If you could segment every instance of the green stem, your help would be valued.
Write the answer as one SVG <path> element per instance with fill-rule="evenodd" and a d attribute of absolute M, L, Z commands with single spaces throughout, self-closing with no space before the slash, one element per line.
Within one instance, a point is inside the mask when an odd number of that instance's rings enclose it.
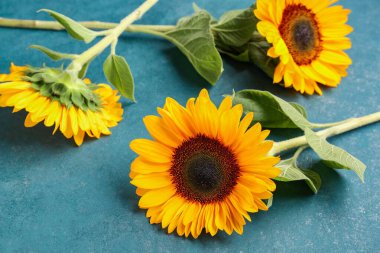
<path fill-rule="evenodd" d="M 78 58 L 74 59 L 68 67 L 67 70 L 74 73 L 78 73 L 86 63 L 102 52 L 120 36 L 128 26 L 134 22 L 142 17 L 152 6 L 158 2 L 158 0 L 147 0 L 134 11 L 123 19 L 110 33 L 96 44 L 78 56 Z"/>
<path fill-rule="evenodd" d="M 356 118 L 350 118 L 342 121 L 341 121 L 330 123 L 312 123 L 312 125 L 316 128 L 324 128 L 331 127 L 343 124 L 344 123 L 349 122 L 354 119 Z"/>
<path fill-rule="evenodd" d="M 111 45 L 111 54 L 114 55 L 116 54 L 116 48 L 118 40 L 114 40 Z"/>
<path fill-rule="evenodd" d="M 62 25 L 55 21 L 32 20 L 12 19 L 4 18 L 0 18 L 0 27 L 21 28 L 30 29 L 53 30 L 63 30 L 65 29 Z M 145 30 L 149 30 L 159 32 L 165 32 L 173 30 L 176 27 L 173 25 L 130 25 L 124 30 L 129 32 L 136 29 L 142 28 Z M 90 29 L 102 30 L 106 30 L 113 29 L 120 24 L 115 23 L 94 21 L 84 21 L 79 23 L 86 27 Z"/>
<path fill-rule="evenodd" d="M 358 128 L 380 121 L 380 111 L 372 114 L 365 116 L 357 118 L 353 118 L 345 121 L 339 124 L 317 132 L 317 135 L 323 138 L 327 138 L 341 134 L 352 130 Z M 277 155 L 285 151 L 295 148 L 303 146 L 309 146 L 305 136 L 301 136 L 294 138 L 288 140 L 275 143 L 270 153 L 272 155 Z"/>

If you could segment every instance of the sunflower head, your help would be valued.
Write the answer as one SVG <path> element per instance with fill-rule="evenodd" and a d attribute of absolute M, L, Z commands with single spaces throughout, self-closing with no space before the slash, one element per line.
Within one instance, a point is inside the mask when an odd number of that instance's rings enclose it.
<path fill-rule="evenodd" d="M 249 127 L 253 119 L 253 114 L 249 113 L 241 120 L 243 110 L 241 105 L 232 106 L 232 99 L 227 96 L 218 107 L 211 101 L 206 90 L 202 90 L 197 99 L 192 98 L 188 100 L 186 107 L 182 107 L 179 103 L 168 97 L 163 108 L 158 108 L 159 116 L 148 116 L 144 118 L 145 125 L 154 140 L 142 139 L 137 139 L 131 142 L 131 149 L 139 155 L 131 165 L 131 183 L 137 187 L 136 193 L 140 196 L 139 207 L 148 210 L 147 215 L 152 223 L 161 223 L 163 228 L 168 228 L 169 233 L 176 230 L 179 235 L 198 237 L 202 231 L 215 235 L 218 230 L 223 230 L 230 234 L 235 231 L 241 235 L 246 219 L 250 221 L 250 213 L 268 209 L 263 200 L 271 198 L 276 186 L 271 179 L 279 175 L 280 170 L 274 167 L 278 162 L 280 158 L 267 155 L 273 143 L 265 140 L 270 132 L 266 130 L 262 131 L 259 123 Z"/>
<path fill-rule="evenodd" d="M 61 68 L 52 68 L 46 67 L 38 68 L 28 67 L 24 72 L 23 79 L 32 83 L 32 87 L 40 92 L 40 94 L 54 101 L 58 101 L 67 107 L 75 106 L 85 111 L 88 109 L 95 111 L 99 110 L 101 106 L 101 101 L 97 93 L 92 92 L 98 87 L 87 80 L 84 80 L 72 75 Z"/>
<path fill-rule="evenodd" d="M 59 128 L 66 138 L 74 138 L 77 145 L 81 145 L 86 134 L 90 136 L 99 138 L 101 134 L 110 134 L 109 127 L 115 126 L 121 119 L 123 110 L 118 102 L 119 98 L 116 91 L 114 91 L 106 84 L 95 85 L 88 79 L 81 79 L 60 68 L 53 68 L 45 67 L 37 68 L 29 66 L 23 67 L 18 67 L 11 64 L 10 74 L 4 74 L 0 75 L 0 106 L 5 107 L 14 107 L 14 111 L 25 109 L 28 113 L 25 123 L 25 127 L 32 127 L 42 121 L 48 127 L 55 125 L 53 135 Z"/>
<path fill-rule="evenodd" d="M 258 0 L 254 14 L 260 21 L 257 26 L 258 31 L 263 35 L 272 46 L 267 53 L 269 57 L 281 59 L 275 70 L 274 77 L 274 83 L 284 82 L 285 87 L 292 87 L 296 90 L 302 93 L 312 94 L 315 92 L 322 94 L 319 85 L 324 85 L 332 87 L 336 87 L 340 82 L 342 77 L 347 75 L 346 70 L 351 63 L 351 59 L 343 50 L 351 48 L 351 42 L 346 36 L 352 31 L 351 27 L 345 24 L 348 19 L 348 15 L 350 11 L 339 6 L 331 6 L 336 0 L 322 0 L 318 1 L 302 0 Z"/>

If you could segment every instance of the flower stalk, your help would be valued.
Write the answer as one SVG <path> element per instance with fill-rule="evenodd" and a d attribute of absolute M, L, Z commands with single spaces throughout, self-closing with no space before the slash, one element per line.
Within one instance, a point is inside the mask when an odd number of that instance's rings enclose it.
<path fill-rule="evenodd" d="M 330 137 L 338 135 L 355 129 L 380 121 L 380 112 L 375 112 L 377 113 L 370 114 L 362 117 L 356 118 L 347 119 L 336 125 L 323 130 L 317 132 L 316 134 L 321 137 L 326 139 Z M 272 155 L 277 155 L 285 151 L 299 147 L 304 146 L 308 146 L 307 140 L 305 136 L 302 136 L 294 138 L 288 140 L 275 143 L 270 153 Z"/>
<path fill-rule="evenodd" d="M 114 51 L 114 47 L 118 38 L 123 32 L 126 28 L 134 22 L 139 19 L 152 7 L 159 1 L 157 0 L 147 0 L 135 10 L 130 14 L 123 19 L 120 23 L 110 30 L 107 36 L 106 36 L 96 44 L 81 54 L 71 62 L 67 69 L 69 71 L 76 73 L 78 73 L 86 63 L 87 63 L 93 58 L 99 54 L 104 51 L 104 49 L 113 44 L 112 51 Z"/>
<path fill-rule="evenodd" d="M 31 20 L 16 19 L 2 18 L 0 16 L 0 27 L 19 28 L 31 29 L 48 30 L 57 30 L 57 31 L 66 29 L 62 25 L 55 21 Z M 172 30 L 176 27 L 173 25 L 133 25 L 131 24 L 125 28 L 125 31 L 130 32 L 137 32 L 149 30 L 157 32 L 167 32 Z M 89 29 L 104 30 L 113 29 L 119 25 L 118 23 L 107 22 L 91 21 L 84 21 L 79 23 Z"/>

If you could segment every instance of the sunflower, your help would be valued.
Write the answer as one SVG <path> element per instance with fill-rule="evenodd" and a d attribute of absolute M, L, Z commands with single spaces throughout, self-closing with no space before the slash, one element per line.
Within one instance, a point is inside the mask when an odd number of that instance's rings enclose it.
<path fill-rule="evenodd" d="M 111 134 L 109 128 L 117 125 L 122 118 L 123 111 L 116 91 L 106 84 L 93 85 L 89 79 L 73 79 L 66 72 L 61 69 L 45 68 L 21 67 L 12 64 L 10 70 L 10 74 L 4 74 L 0 75 L 0 107 L 14 107 L 13 112 L 15 112 L 25 109 L 28 113 L 24 123 L 25 127 L 32 127 L 43 121 L 46 127 L 54 126 L 53 135 L 59 129 L 66 138 L 74 138 L 75 143 L 79 146 L 83 143 L 85 135 L 98 138 L 102 135 L 107 135 Z"/>
<path fill-rule="evenodd" d="M 197 99 L 193 98 L 189 99 L 185 108 L 173 99 L 167 98 L 164 108 L 158 108 L 159 117 L 151 115 L 144 118 L 145 125 L 154 140 L 142 139 L 133 140 L 130 145 L 131 149 L 139 155 L 131 165 L 131 183 L 137 187 L 136 193 L 140 196 L 139 207 L 143 209 L 148 209 L 146 214 L 150 219 L 150 224 L 159 223 L 171 233 L 176 230 L 179 235 L 198 237 L 203 229 L 212 236 L 216 234 L 218 230 L 223 230 L 229 234 L 235 231 L 242 235 L 246 219 L 251 221 L 249 213 L 253 213 L 259 210 L 268 210 L 267 205 L 262 200 L 271 198 L 276 186 L 271 179 L 279 175 L 280 170 L 274 167 L 279 161 L 278 157 L 267 156 L 268 151 L 272 148 L 273 142 L 264 140 L 269 134 L 269 130 L 262 131 L 259 122 L 249 128 L 253 118 L 253 114 L 249 113 L 241 120 L 243 109 L 240 104 L 232 107 L 232 101 L 231 97 L 226 97 L 217 109 L 210 99 L 207 90 L 203 89 Z"/>
<path fill-rule="evenodd" d="M 257 7 L 254 11 L 255 16 L 260 20 L 256 26 L 260 34 L 265 37 L 272 46 L 267 53 L 269 57 L 281 59 L 274 72 L 274 83 L 279 83 L 283 80 L 285 87 L 292 87 L 302 93 L 313 94 L 314 91 L 321 95 L 322 93 L 319 84 L 332 87 L 337 87 L 343 77 L 347 76 L 346 70 L 351 63 L 351 59 L 343 50 L 351 48 L 351 40 L 345 36 L 352 32 L 353 28 L 346 24 L 350 10 L 345 9 L 341 6 L 330 6 L 338 0 L 257 0 Z"/>

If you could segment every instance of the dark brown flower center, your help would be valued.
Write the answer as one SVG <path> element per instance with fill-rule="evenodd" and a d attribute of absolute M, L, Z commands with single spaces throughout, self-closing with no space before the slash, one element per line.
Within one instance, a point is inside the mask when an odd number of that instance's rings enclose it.
<path fill-rule="evenodd" d="M 170 171 L 173 181 L 178 193 L 183 197 L 190 201 L 195 201 L 203 204 L 208 203 L 221 201 L 230 194 L 236 183 L 240 170 L 235 156 L 230 149 L 222 144 L 219 140 L 207 137 L 203 135 L 198 135 L 185 141 L 175 150 L 172 161 L 172 166 Z"/>
<path fill-rule="evenodd" d="M 308 8 L 301 4 L 294 4 L 286 7 L 283 12 L 283 16 L 279 28 L 280 33 L 288 48 L 288 49 L 294 60 L 299 65 L 307 65 L 317 58 L 322 49 L 318 24 L 315 18 L 315 14 L 311 12 Z"/>

